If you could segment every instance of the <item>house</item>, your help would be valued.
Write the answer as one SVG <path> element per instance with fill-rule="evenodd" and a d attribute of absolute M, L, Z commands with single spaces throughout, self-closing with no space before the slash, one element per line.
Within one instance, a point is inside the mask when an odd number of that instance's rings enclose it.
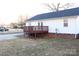
<path fill-rule="evenodd" d="M 79 38 L 79 7 L 74 8 L 65 10 L 63 10 L 56 12 L 51 12 L 37 15 L 31 18 L 26 21 L 26 24 L 24 28 L 24 33 L 30 35 L 35 35 L 43 37 L 42 36 L 53 38 L 67 38 L 72 39 Z"/>

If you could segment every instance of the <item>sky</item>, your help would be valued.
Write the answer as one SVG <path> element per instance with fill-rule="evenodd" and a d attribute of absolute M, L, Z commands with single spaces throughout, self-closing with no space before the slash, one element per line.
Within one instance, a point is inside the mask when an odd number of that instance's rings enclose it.
<path fill-rule="evenodd" d="M 19 16 L 22 15 L 26 16 L 31 17 L 35 15 L 43 13 L 50 12 L 50 10 L 43 4 L 48 3 L 55 3 L 53 4 L 59 3 L 59 2 L 63 4 L 68 3 L 72 3 L 76 4 L 72 7 L 79 7 L 79 5 L 78 0 L 0 0 L 0 24 L 8 24 L 12 22 L 16 22 Z"/>

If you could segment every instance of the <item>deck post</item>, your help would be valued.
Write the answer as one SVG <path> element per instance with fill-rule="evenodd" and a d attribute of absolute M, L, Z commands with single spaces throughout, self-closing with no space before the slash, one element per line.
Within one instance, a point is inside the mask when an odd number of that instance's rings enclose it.
<path fill-rule="evenodd" d="M 36 33 L 35 34 L 35 41 L 36 39 Z M 35 30 L 36 32 L 36 27 L 35 26 Z"/>
<path fill-rule="evenodd" d="M 36 32 L 35 34 L 35 41 L 36 39 Z"/>

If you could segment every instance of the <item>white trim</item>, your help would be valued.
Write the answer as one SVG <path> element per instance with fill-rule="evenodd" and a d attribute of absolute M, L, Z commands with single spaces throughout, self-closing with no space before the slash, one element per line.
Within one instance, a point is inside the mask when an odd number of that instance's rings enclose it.
<path fill-rule="evenodd" d="M 38 21 L 47 21 L 48 19 L 53 20 L 51 19 L 56 20 L 62 18 L 62 19 L 65 18 L 77 18 L 79 15 L 74 15 L 76 16 L 67 16 L 63 17 L 51 18 L 44 19 L 34 20 L 29 20 L 25 22 L 29 22 Z"/>

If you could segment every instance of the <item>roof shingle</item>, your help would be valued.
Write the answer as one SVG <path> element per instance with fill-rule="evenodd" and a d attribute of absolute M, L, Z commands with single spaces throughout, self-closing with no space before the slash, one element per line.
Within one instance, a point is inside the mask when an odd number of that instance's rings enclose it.
<path fill-rule="evenodd" d="M 75 8 L 64 10 L 56 12 L 52 12 L 41 14 L 35 16 L 29 19 L 30 20 L 39 20 L 51 18 L 56 18 L 61 17 L 72 16 L 79 15 L 79 7 Z"/>

